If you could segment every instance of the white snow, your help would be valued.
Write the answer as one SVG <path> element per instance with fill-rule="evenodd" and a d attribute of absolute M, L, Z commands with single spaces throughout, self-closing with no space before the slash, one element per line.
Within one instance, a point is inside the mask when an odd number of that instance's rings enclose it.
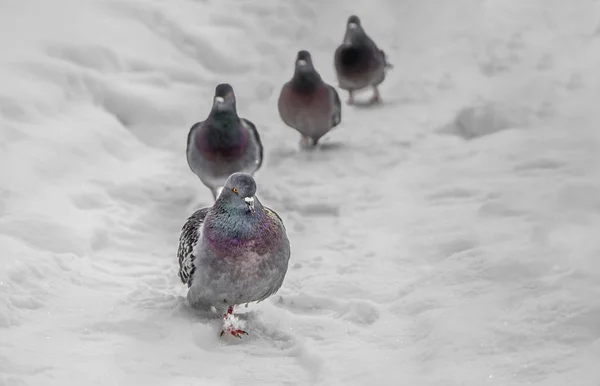
<path fill-rule="evenodd" d="M 598 386 L 600 382 L 600 76 L 600 2 L 589 0 L 402 0 L 242 0 L 196 1 L 4 0 L 0 10 L 0 385 L 376 385 L 488 385 Z M 180 227 L 196 207 L 210 205 L 213 196 L 187 168 L 184 143 L 190 126 L 208 115 L 216 83 L 231 82 L 238 98 L 238 111 L 257 125 L 266 149 L 266 160 L 257 176 L 259 199 L 282 215 L 293 249 L 289 272 L 279 293 L 264 302 L 236 309 L 250 334 L 240 339 L 219 339 L 220 321 L 207 321 L 186 307 L 184 286 L 178 281 L 176 253 Z M 332 54 L 343 37 L 345 21 L 354 12 L 394 65 L 380 91 L 385 104 L 370 108 L 343 106 L 343 121 L 315 151 L 298 151 L 300 136 L 281 122 L 275 103 L 281 85 L 291 77 L 297 50 L 308 49 L 322 78 L 335 85 Z"/>

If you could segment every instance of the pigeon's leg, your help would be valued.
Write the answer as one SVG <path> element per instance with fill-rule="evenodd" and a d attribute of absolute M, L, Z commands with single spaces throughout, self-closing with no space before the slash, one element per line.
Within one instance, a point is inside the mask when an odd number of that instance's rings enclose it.
<path fill-rule="evenodd" d="M 354 105 L 355 103 L 354 98 L 354 94 L 353 90 L 349 90 L 349 97 L 347 103 L 349 105 Z"/>
<path fill-rule="evenodd" d="M 300 147 L 303 149 L 306 149 L 311 148 L 316 146 L 316 141 L 315 141 L 311 138 L 307 136 L 302 135 L 300 143 Z"/>
<path fill-rule="evenodd" d="M 300 146 L 303 148 L 308 147 L 310 143 L 310 138 L 306 136 L 302 135 L 301 138 L 300 142 Z"/>
<path fill-rule="evenodd" d="M 380 103 L 381 101 L 381 96 L 377 86 L 373 86 L 374 94 L 371 101 L 373 103 Z"/>
<path fill-rule="evenodd" d="M 223 328 L 220 334 L 221 338 L 226 332 L 236 337 L 241 338 L 241 335 L 247 335 L 247 332 L 238 328 L 239 319 L 233 314 L 233 306 L 229 306 L 227 312 L 223 317 Z"/>

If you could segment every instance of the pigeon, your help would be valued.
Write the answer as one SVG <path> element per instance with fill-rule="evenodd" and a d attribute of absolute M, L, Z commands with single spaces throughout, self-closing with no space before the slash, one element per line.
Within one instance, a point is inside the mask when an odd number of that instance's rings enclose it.
<path fill-rule="evenodd" d="M 232 174 L 226 181 L 223 189 L 211 208 L 200 208 L 189 217 L 182 228 L 178 250 L 179 269 L 178 276 L 188 288 L 187 299 L 192 307 L 220 312 L 223 316 L 223 326 L 221 336 L 226 333 L 239 337 L 247 332 L 239 328 L 238 321 L 233 312 L 236 305 L 259 302 L 276 293 L 283 283 L 288 267 L 290 256 L 290 244 L 283 221 L 275 211 L 263 205 L 255 195 L 257 187 L 255 181 L 251 175 L 239 172 Z"/>
<path fill-rule="evenodd" d="M 295 71 L 292 79 L 285 83 L 281 90 L 278 102 L 279 113 L 284 123 L 301 133 L 301 146 L 315 146 L 321 137 L 341 123 L 341 105 L 339 95 L 333 87 L 324 82 L 314 67 L 310 53 L 304 49 L 297 53 L 295 64 Z"/>
<path fill-rule="evenodd" d="M 226 180 L 232 173 L 243 172 L 253 175 L 261 167 L 263 159 L 263 146 L 257 128 L 252 122 L 237 115 L 236 100 L 233 88 L 230 84 L 223 83 L 216 86 L 212 108 L 206 120 L 197 123 L 191 127 L 187 139 L 186 155 L 188 164 L 193 173 L 197 175 L 203 184 L 211 190 L 214 199 L 217 198 Z"/>
<path fill-rule="evenodd" d="M 371 38 L 367 35 L 362 26 L 360 20 L 355 14 L 348 18 L 346 30 L 343 42 L 336 50 L 334 54 L 334 64 L 340 88 L 349 91 L 348 105 L 354 104 L 354 91 L 368 87 L 372 87 L 374 91 L 374 95 L 371 102 L 381 102 L 381 97 L 377 86 L 385 80 L 386 70 L 393 67 L 388 61 L 384 52 L 378 48 Z"/>

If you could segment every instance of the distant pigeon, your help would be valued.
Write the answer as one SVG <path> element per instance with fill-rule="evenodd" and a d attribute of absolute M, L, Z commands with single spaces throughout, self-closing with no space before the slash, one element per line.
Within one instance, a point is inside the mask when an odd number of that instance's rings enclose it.
<path fill-rule="evenodd" d="M 217 85 L 215 91 L 213 105 L 208 118 L 204 121 L 195 124 L 189 131 L 186 151 L 188 164 L 190 168 L 211 191 L 216 200 L 226 180 L 232 173 L 243 172 L 253 175 L 261 167 L 263 158 L 263 146 L 256 127 L 251 121 L 238 117 L 236 107 L 236 99 L 232 86 L 226 83 Z"/>
<path fill-rule="evenodd" d="M 302 134 L 301 145 L 316 145 L 320 138 L 341 122 L 341 105 L 339 95 L 333 87 L 325 83 L 313 65 L 311 55 L 308 51 L 302 50 L 297 53 L 294 75 L 291 80 L 284 84 L 279 96 L 278 107 L 280 116 L 285 123 Z"/>
<path fill-rule="evenodd" d="M 385 78 L 387 68 L 392 68 L 392 65 L 388 62 L 384 51 L 380 50 L 369 36 L 365 32 L 358 17 L 353 15 L 348 18 L 346 30 L 343 42 L 336 50 L 334 56 L 334 62 L 340 89 L 348 90 L 349 94 L 348 104 L 354 104 L 354 91 L 368 87 L 372 87 L 375 92 L 371 102 L 381 102 L 381 97 L 378 88 Z"/>
<path fill-rule="evenodd" d="M 259 302 L 276 293 L 283 283 L 288 267 L 290 256 L 290 245 L 283 222 L 276 212 L 263 205 L 255 196 L 256 186 L 254 179 L 247 173 L 234 173 L 227 180 L 222 191 L 211 208 L 200 209 L 191 215 L 183 226 L 178 248 L 179 270 L 178 274 L 182 282 L 189 287 L 187 298 L 192 306 L 203 309 L 215 308 L 218 312 L 223 313 L 224 324 L 221 334 L 228 333 L 238 338 L 247 333 L 235 325 L 236 319 L 233 314 L 233 306 L 253 302 Z"/>

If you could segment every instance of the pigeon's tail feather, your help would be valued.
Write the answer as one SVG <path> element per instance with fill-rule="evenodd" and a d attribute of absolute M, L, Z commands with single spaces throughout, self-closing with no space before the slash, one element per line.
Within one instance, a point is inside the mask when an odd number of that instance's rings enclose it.
<path fill-rule="evenodd" d="M 387 56 L 383 50 L 380 50 L 382 56 L 384 61 L 384 67 L 387 68 L 391 69 L 395 67 L 389 62 L 389 61 Z"/>

